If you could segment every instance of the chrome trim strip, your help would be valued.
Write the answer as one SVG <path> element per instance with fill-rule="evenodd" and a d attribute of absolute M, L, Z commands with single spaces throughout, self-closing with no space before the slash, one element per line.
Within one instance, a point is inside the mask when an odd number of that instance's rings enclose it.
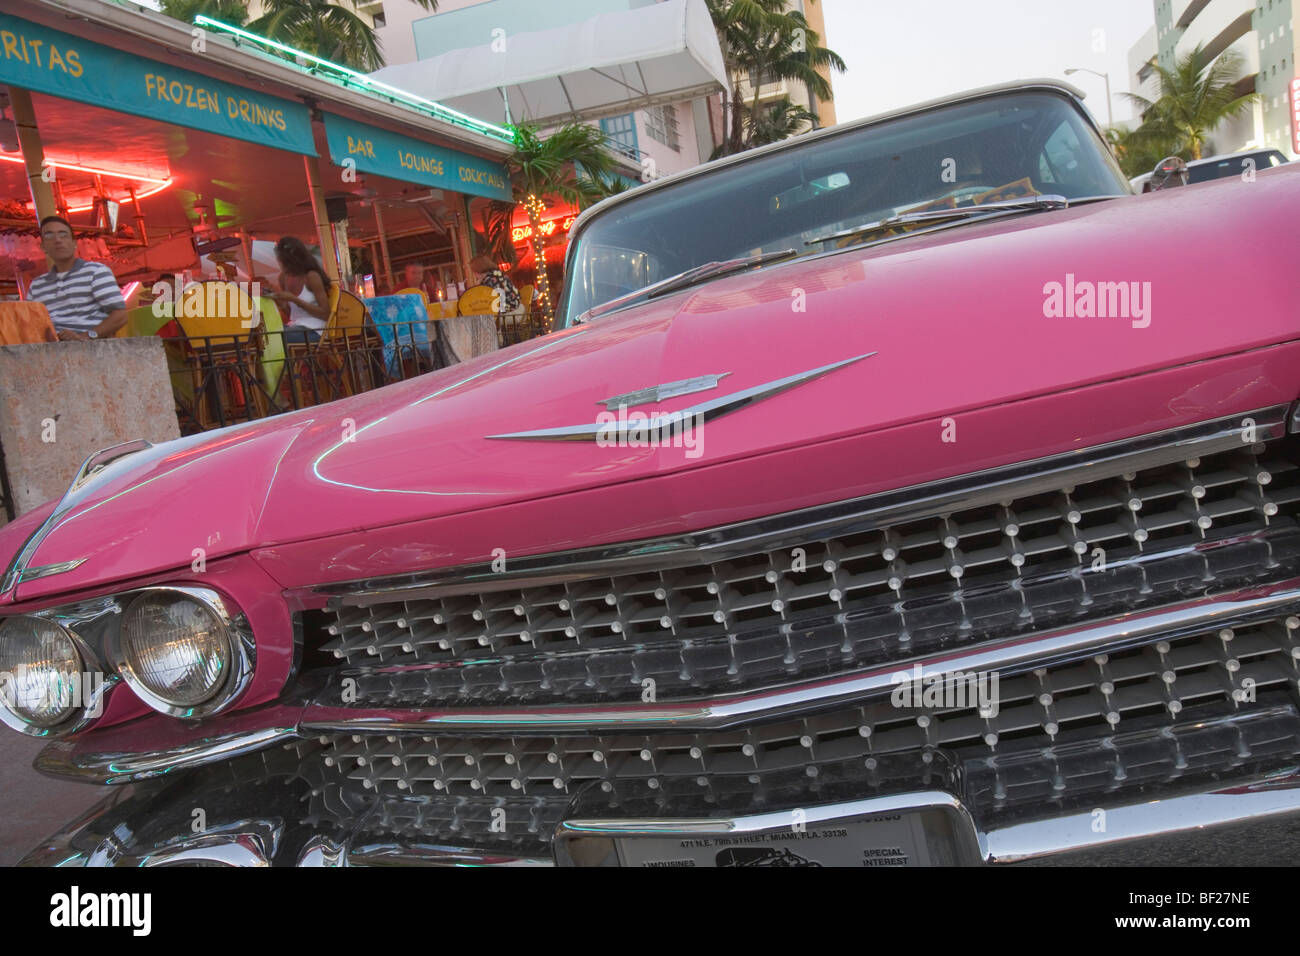
<path fill-rule="evenodd" d="M 522 708 L 400 709 L 364 709 L 307 704 L 299 724 L 305 733 L 394 732 L 429 732 L 431 728 L 489 730 L 506 725 L 526 732 L 583 730 L 723 729 L 760 719 L 793 715 L 891 693 L 900 674 L 910 680 L 911 669 L 919 665 L 923 675 L 962 672 L 1009 671 L 1036 667 L 1195 631 L 1234 626 L 1300 606 L 1300 578 L 1271 585 L 1266 596 L 1206 598 L 1079 627 L 1072 627 L 898 661 L 852 674 L 765 691 L 675 702 L 610 705 L 564 705 Z M 1255 588 L 1241 593 L 1258 595 L 1262 589 Z"/>
<path fill-rule="evenodd" d="M 1011 863 L 1077 850 L 1106 847 L 1142 839 L 1188 833 L 1205 828 L 1249 820 L 1254 821 L 1300 812 L 1300 772 L 1294 769 L 1280 780 L 1267 779 L 1253 784 L 1105 809 L 1105 829 L 1099 833 L 1095 829 L 1096 818 L 1093 811 L 992 829 L 979 837 L 984 860 L 993 863 Z"/>
<path fill-rule="evenodd" d="M 680 535 L 511 559 L 510 570 L 496 573 L 488 562 L 415 573 L 302 587 L 285 591 L 290 600 L 324 594 L 334 599 L 332 606 L 488 591 L 621 573 L 631 565 L 639 570 L 655 570 L 703 560 L 720 560 L 758 548 L 780 547 L 783 541 L 798 543 L 810 535 L 851 521 L 860 530 L 948 511 L 995 504 L 1009 497 L 1028 495 L 1243 446 L 1247 419 L 1253 422 L 1253 438 L 1261 443 L 1286 436 L 1288 405 L 1277 405 L 1110 443 L 821 506 Z"/>
<path fill-rule="evenodd" d="M 816 379 L 838 369 L 878 354 L 871 352 L 761 384 L 638 423 L 623 421 L 585 423 L 512 433 L 483 436 L 493 440 L 607 441 L 614 442 L 626 439 L 629 433 L 638 434 L 661 435 L 691 424 L 711 421 Z"/>
<path fill-rule="evenodd" d="M 1133 804 L 1097 804 L 1106 814 L 1106 832 L 1093 832 L 1094 811 L 980 830 L 963 803 L 947 790 L 918 791 L 832 805 L 804 807 L 805 823 L 908 810 L 939 809 L 959 820 L 970 820 L 974 846 L 958 846 L 964 860 L 969 854 L 975 863 L 1003 864 L 1042 858 L 1072 851 L 1110 847 L 1153 838 L 1191 833 L 1205 828 L 1258 821 L 1300 813 L 1300 768 L 1290 765 L 1264 777 L 1247 778 L 1216 789 Z M 747 833 L 791 825 L 789 811 L 740 817 L 706 818 L 571 819 L 559 825 L 554 836 L 555 865 L 574 865 L 571 846 L 575 840 Z M 448 846 L 373 842 L 354 847 L 326 835 L 316 833 L 306 839 L 296 861 L 299 866 L 399 865 L 406 863 L 454 865 L 553 865 L 549 859 L 490 854 L 482 850 Z M 113 837 L 91 851 L 73 849 L 75 837 L 96 821 L 107 817 L 130 791 L 121 787 L 23 857 L 17 866 L 137 866 L 139 861 L 180 862 L 171 851 L 186 852 L 188 837 L 136 856 Z M 262 849 L 261 859 L 270 859 L 265 841 L 254 847 L 230 845 L 266 821 L 246 821 L 221 836 L 227 845 L 192 855 L 213 862 L 262 864 L 253 849 Z"/>
<path fill-rule="evenodd" d="M 34 760 L 33 767 L 43 774 L 101 784 L 123 784 L 222 761 L 254 752 L 299 737 L 294 726 L 273 725 L 211 736 L 211 728 L 197 726 L 192 729 L 198 739 L 146 752 L 116 751 L 87 752 L 83 746 L 95 744 L 94 737 L 83 741 L 57 741 L 44 748 Z"/>
<path fill-rule="evenodd" d="M 790 830 L 793 812 L 789 809 L 736 817 L 629 818 L 625 819 L 576 819 L 563 821 L 556 830 L 552 845 L 558 866 L 578 866 L 573 854 L 575 841 L 593 839 L 615 840 L 654 837 L 715 837 Z M 955 848 L 959 859 L 966 864 L 979 863 L 981 848 L 972 816 L 960 800 L 948 792 L 936 790 L 904 793 L 847 802 L 802 808 L 802 822 L 809 825 L 842 821 L 888 813 L 933 810 L 943 811 L 955 819 L 954 832 L 958 840 Z"/>
<path fill-rule="evenodd" d="M 20 573 L 18 584 L 64 573 L 73 570 L 85 562 L 86 558 L 81 558 L 58 563 L 28 568 Z"/>

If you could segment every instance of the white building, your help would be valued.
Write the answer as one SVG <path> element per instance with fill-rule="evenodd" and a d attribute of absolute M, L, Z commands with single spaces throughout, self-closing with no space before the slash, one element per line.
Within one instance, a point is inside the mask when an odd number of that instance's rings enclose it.
<path fill-rule="evenodd" d="M 426 61 L 455 57 L 469 51 L 481 51 L 484 58 L 493 50 L 510 50 L 513 38 L 544 35 L 546 31 L 562 30 L 570 37 L 589 31 L 602 15 L 626 13 L 654 6 L 659 0 L 565 0 L 561 3 L 541 3 L 536 0 L 441 0 L 433 14 L 411 0 L 372 0 L 358 8 L 375 23 L 388 68 Z M 647 103 L 633 91 L 614 92 L 601 103 L 573 110 L 571 115 L 549 117 L 556 123 L 575 118 L 600 125 L 622 157 L 622 173 L 631 180 L 668 175 L 707 161 L 714 146 L 718 83 L 713 83 L 711 105 L 708 94 Z M 512 121 L 532 120 L 548 126 L 545 116 L 539 118 L 527 95 L 517 94 L 512 101 L 498 97 L 468 97 L 464 105 L 457 96 L 433 90 L 433 98 L 484 119 L 502 123 L 508 100 Z M 402 87 L 402 82 L 388 77 L 402 75 L 385 71 L 384 79 Z M 555 62 L 553 68 L 559 74 L 568 64 Z M 722 57 L 711 34 L 719 65 Z"/>
<path fill-rule="evenodd" d="M 1157 28 L 1153 25 L 1130 49 L 1128 55 L 1128 67 L 1129 87 L 1132 92 L 1150 101 L 1158 99 L 1159 94 L 1158 77 L 1154 66 L 1158 63 Z M 1141 121 L 1140 117 L 1136 117 L 1125 124 L 1135 128 Z"/>

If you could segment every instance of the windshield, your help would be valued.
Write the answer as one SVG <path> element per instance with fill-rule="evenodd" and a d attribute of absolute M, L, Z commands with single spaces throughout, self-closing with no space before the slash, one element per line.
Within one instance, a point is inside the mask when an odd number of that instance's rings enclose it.
<path fill-rule="evenodd" d="M 588 310 L 700 265 L 795 250 L 801 255 L 813 255 L 859 244 L 851 230 L 896 215 L 1051 194 L 1073 200 L 1132 192 L 1105 145 L 1069 97 L 1043 90 L 992 96 L 849 131 L 756 158 L 618 202 L 586 224 L 572 247 L 561 310 L 564 326 Z"/>

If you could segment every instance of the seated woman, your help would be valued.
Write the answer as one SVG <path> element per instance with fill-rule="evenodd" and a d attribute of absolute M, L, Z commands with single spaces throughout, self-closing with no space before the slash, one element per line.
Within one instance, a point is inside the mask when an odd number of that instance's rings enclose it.
<path fill-rule="evenodd" d="M 499 269 L 491 257 L 486 255 L 479 255 L 471 260 L 470 267 L 476 278 L 476 284 L 489 287 L 499 294 L 494 299 L 494 303 L 499 303 L 494 310 L 499 314 L 522 314 L 523 308 L 522 301 L 517 290 L 507 275 Z"/>
<path fill-rule="evenodd" d="M 329 317 L 329 290 L 331 281 L 303 241 L 294 236 L 284 236 L 275 244 L 275 253 L 282 270 L 279 276 L 280 290 L 271 293 L 271 299 L 288 304 L 288 314 L 283 336 L 285 344 L 318 342 Z"/>

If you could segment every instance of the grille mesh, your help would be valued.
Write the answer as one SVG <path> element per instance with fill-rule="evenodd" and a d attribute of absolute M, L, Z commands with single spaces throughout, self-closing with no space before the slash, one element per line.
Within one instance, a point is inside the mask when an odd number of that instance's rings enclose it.
<path fill-rule="evenodd" d="M 663 700 L 777 686 L 897 660 L 901 672 L 918 655 L 1061 626 L 1106 621 L 1124 613 L 1300 577 L 1300 477 L 1293 438 L 1093 481 L 887 525 L 845 522 L 799 545 L 655 571 L 432 599 L 393 600 L 337 610 L 326 645 L 360 693 L 342 705 L 421 708 L 637 700 L 650 680 Z M 1288 607 L 1266 619 L 1147 637 L 1137 646 L 997 674 L 996 709 L 982 712 L 972 684 L 951 683 L 948 696 L 902 705 L 890 695 L 726 730 L 599 733 L 576 725 L 559 732 L 407 734 L 325 734 L 315 742 L 324 783 L 312 790 L 311 811 L 326 820 L 367 808 L 358 833 L 543 856 L 556 825 L 593 797 L 618 814 L 747 811 L 937 786 L 960 794 L 980 822 L 1059 814 L 1110 793 L 1144 794 L 1255 772 L 1300 753 L 1300 608 Z"/>
<path fill-rule="evenodd" d="M 951 687 L 952 696 L 919 706 L 899 706 L 893 695 L 850 709 L 728 731 L 596 736 L 323 736 L 327 763 L 366 787 L 395 794 L 511 797 L 568 794 L 589 783 L 611 791 L 616 782 L 636 779 L 653 790 L 668 778 L 694 778 L 704 793 L 718 776 L 754 776 L 795 769 L 816 777 L 818 764 L 849 759 L 865 761 L 883 753 L 944 747 L 990 754 L 1031 744 L 1048 750 L 1073 731 L 1095 736 L 1111 733 L 1133 717 L 1164 714 L 1175 717 L 1187 708 L 1209 703 L 1235 708 L 1249 705 L 1267 690 L 1300 688 L 1300 618 L 1292 616 L 1236 629 L 1223 629 L 1015 675 L 998 675 L 995 715 L 982 716 L 971 684 Z"/>
<path fill-rule="evenodd" d="M 793 548 L 644 574 L 626 574 L 546 587 L 425 600 L 396 601 L 339 609 L 325 649 L 344 661 L 357 682 L 356 706 L 474 705 L 638 699 L 649 686 L 660 698 L 732 691 L 816 677 L 1001 636 L 1047 628 L 1202 595 L 1217 587 L 1246 586 L 1300 572 L 1300 535 L 1296 520 L 1300 478 L 1287 441 L 1266 451 L 1259 446 L 873 530 L 824 537 Z"/>

